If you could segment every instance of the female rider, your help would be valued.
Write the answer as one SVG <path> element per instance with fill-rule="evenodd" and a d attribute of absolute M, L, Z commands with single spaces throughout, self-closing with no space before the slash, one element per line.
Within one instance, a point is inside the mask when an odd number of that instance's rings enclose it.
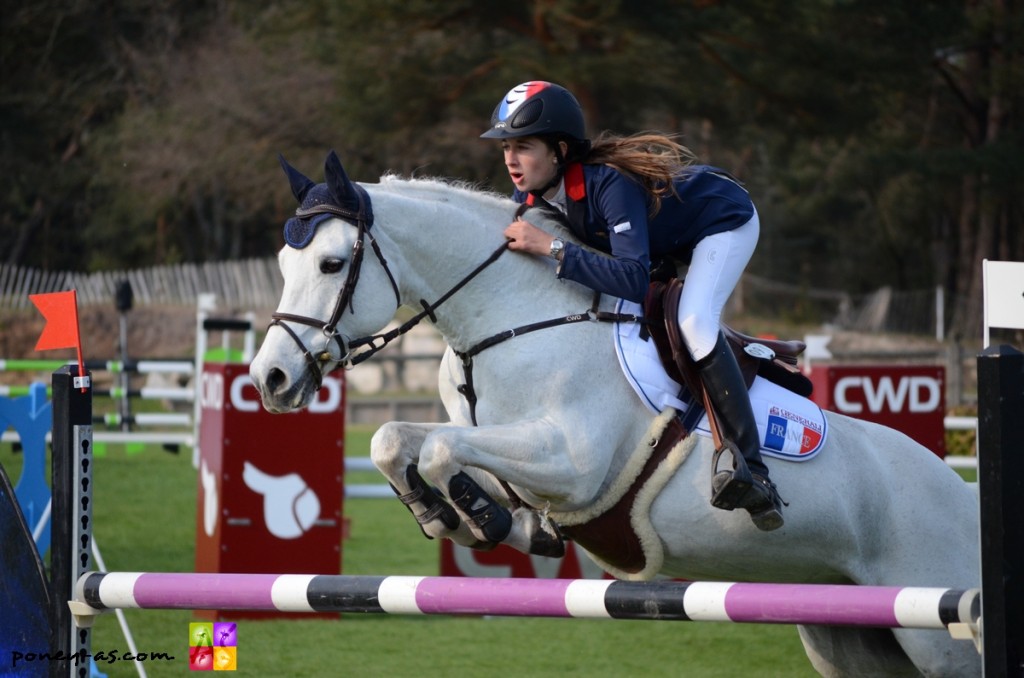
<path fill-rule="evenodd" d="M 627 137 L 605 134 L 592 141 L 586 138 L 582 109 L 570 91 L 549 82 L 531 81 L 514 87 L 495 108 L 489 129 L 480 137 L 501 140 L 505 164 L 515 188 L 513 198 L 523 204 L 541 198 L 562 211 L 581 240 L 599 253 L 557 238 L 519 218 L 504 230 L 511 250 L 557 259 L 557 277 L 572 280 L 600 292 L 642 303 L 649 284 L 651 265 L 673 260 L 689 264 L 679 304 L 678 319 L 688 351 L 693 358 L 710 400 L 722 417 L 723 437 L 736 443 L 755 481 L 751 485 L 737 479 L 734 471 L 721 471 L 713 477 L 712 504 L 722 509 L 746 508 L 757 528 L 767 531 L 782 527 L 782 502 L 760 454 L 760 438 L 741 372 L 719 326 L 724 305 L 756 247 L 759 233 L 758 216 L 747 192 L 727 173 L 712 167 L 696 165 L 691 152 L 663 134 L 644 134 Z"/>

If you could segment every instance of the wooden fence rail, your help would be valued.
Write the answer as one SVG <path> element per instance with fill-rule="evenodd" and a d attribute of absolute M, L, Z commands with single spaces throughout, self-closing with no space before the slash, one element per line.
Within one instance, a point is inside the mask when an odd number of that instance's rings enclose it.
<path fill-rule="evenodd" d="M 80 272 L 58 272 L 0 264 L 0 309 L 18 309 L 31 307 L 27 295 L 76 289 L 80 305 L 111 304 L 119 281 L 128 280 L 132 288 L 135 304 L 142 306 L 158 304 L 194 306 L 200 293 L 212 293 L 238 307 L 259 309 L 274 308 L 280 298 L 283 282 L 274 258 L 216 262 L 176 264 L 124 271 Z"/>
<path fill-rule="evenodd" d="M 136 305 L 179 305 L 194 306 L 200 293 L 215 293 L 220 302 L 235 308 L 266 310 L 276 307 L 284 285 L 275 258 L 256 259 L 167 265 L 122 271 L 84 272 L 57 272 L 0 263 L 0 310 L 30 308 L 29 294 L 77 289 L 80 304 L 110 304 L 119 281 L 130 281 Z M 747 272 L 731 298 L 727 316 L 751 312 L 764 316 L 832 324 L 836 328 L 863 331 L 933 335 L 940 341 L 944 339 L 941 290 L 914 290 L 897 292 L 889 288 L 881 288 L 869 294 L 853 295 L 843 291 L 818 289 L 773 281 Z"/>

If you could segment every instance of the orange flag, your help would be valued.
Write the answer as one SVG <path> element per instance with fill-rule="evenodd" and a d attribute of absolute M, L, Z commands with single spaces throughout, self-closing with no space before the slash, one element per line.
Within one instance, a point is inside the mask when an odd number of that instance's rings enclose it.
<path fill-rule="evenodd" d="M 77 312 L 76 293 L 74 289 L 64 292 L 30 295 L 30 299 L 43 315 L 46 320 L 46 324 L 40 337 L 35 347 L 36 351 L 66 348 L 77 348 L 79 343 L 79 334 Z"/>
<path fill-rule="evenodd" d="M 76 290 L 64 292 L 30 295 L 30 299 L 47 321 L 35 347 L 36 351 L 66 348 L 76 348 L 80 375 L 85 375 L 85 367 L 82 355 L 77 308 Z"/>

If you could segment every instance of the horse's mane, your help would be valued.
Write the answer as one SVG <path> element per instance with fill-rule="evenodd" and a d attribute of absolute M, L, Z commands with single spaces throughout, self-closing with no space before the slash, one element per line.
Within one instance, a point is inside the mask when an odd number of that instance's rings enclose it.
<path fill-rule="evenodd" d="M 508 202 L 510 198 L 485 187 L 481 184 L 464 180 L 440 177 L 404 177 L 397 174 L 389 173 L 380 177 L 380 186 L 390 191 L 406 194 L 413 193 L 422 197 L 441 199 L 452 192 L 465 193 L 473 195 L 487 201 Z"/>
<path fill-rule="evenodd" d="M 404 177 L 398 174 L 388 173 L 381 177 L 379 186 L 392 194 L 421 199 L 444 201 L 451 198 L 452 193 L 462 195 L 482 205 L 507 210 L 510 222 L 517 204 L 506 194 L 501 194 L 479 183 L 443 177 Z M 572 233 L 564 216 L 554 208 L 540 206 L 529 209 L 530 221 L 536 225 L 565 239 L 578 240 Z"/>

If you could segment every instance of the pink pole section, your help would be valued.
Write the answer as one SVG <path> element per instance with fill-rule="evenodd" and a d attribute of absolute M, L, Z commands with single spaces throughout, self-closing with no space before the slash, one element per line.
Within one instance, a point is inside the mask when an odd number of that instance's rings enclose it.
<path fill-rule="evenodd" d="M 731 620 L 739 622 L 780 623 L 874 626 L 892 628 L 900 626 L 895 613 L 895 600 L 901 589 L 889 587 L 777 584 L 771 585 L 738 583 L 731 586 L 725 596 L 725 610 Z"/>
<path fill-rule="evenodd" d="M 425 614 L 466 614 L 524 616 L 563 617 L 570 616 L 565 600 L 565 593 L 572 580 L 518 579 L 489 579 L 446 577 L 428 577 L 417 587 L 415 595 L 417 607 Z"/>
<path fill-rule="evenodd" d="M 134 598 L 141 608 L 166 607 L 178 609 L 230 609 L 275 610 L 271 594 L 272 585 L 280 575 L 268 574 L 230 575 L 195 573 L 148 573 L 140 576 L 134 587 Z"/>

